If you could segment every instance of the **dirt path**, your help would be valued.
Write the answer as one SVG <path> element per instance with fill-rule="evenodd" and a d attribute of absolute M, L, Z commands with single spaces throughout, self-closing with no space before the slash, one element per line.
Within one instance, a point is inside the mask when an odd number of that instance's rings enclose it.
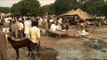
<path fill-rule="evenodd" d="M 85 45 L 84 41 L 89 41 L 89 38 L 92 38 L 101 39 L 105 41 L 107 40 L 107 28 L 105 27 L 101 27 L 103 28 L 98 28 L 93 32 L 95 33 L 91 33 L 88 37 L 82 38 L 67 38 L 59 39 L 52 37 L 45 36 L 41 36 L 41 44 L 42 48 L 40 52 L 41 54 L 41 55 L 38 60 L 94 60 L 96 59 L 101 60 L 105 59 L 105 60 L 107 59 L 106 55 L 107 57 L 107 49 L 105 49 L 105 52 L 103 52 L 99 50 L 91 48 Z M 24 49 L 20 49 L 20 56 L 19 60 L 31 60 L 31 58 L 27 57 L 28 52 L 27 51 L 25 47 Z M 11 46 L 9 49 L 8 47 L 8 54 L 9 60 L 14 60 L 16 56 L 15 53 L 15 52 Z"/>

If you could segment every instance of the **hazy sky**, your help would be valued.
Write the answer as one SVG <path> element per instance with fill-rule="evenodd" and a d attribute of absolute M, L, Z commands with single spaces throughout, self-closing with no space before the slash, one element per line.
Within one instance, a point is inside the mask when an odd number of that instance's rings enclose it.
<path fill-rule="evenodd" d="M 15 3 L 19 2 L 21 0 L 0 0 L 0 7 L 10 7 Z M 38 0 L 42 6 L 45 5 L 52 3 L 56 2 L 54 1 L 56 0 Z"/>

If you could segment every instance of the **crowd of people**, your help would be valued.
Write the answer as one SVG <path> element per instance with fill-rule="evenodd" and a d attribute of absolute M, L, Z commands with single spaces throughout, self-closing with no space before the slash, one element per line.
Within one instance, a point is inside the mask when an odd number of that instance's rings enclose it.
<path fill-rule="evenodd" d="M 23 37 L 28 38 L 30 38 L 30 33 L 29 33 L 32 26 L 32 22 L 36 21 L 35 22 L 35 25 L 36 23 L 38 28 L 43 28 L 47 31 L 52 31 L 61 30 L 65 31 L 69 29 L 69 24 L 66 22 L 63 23 L 63 20 L 60 18 L 58 18 L 54 16 L 46 17 L 48 16 L 40 17 L 41 16 L 36 17 L 32 17 L 24 16 L 24 17 L 15 18 L 17 17 L 12 18 L 10 17 L 3 18 L 1 19 L 1 23 L 3 23 L 4 27 L 3 28 L 3 32 L 8 33 L 12 36 L 14 36 L 17 40 L 17 38 L 21 38 L 22 40 Z"/>

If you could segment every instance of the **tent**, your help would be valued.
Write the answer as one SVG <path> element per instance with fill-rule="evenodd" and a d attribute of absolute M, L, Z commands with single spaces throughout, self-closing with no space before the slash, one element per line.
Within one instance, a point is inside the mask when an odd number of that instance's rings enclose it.
<path fill-rule="evenodd" d="M 77 15 L 81 18 L 80 19 L 84 20 L 89 19 L 93 19 L 94 17 L 86 12 L 85 12 L 78 8 L 78 9 L 71 14 L 72 15 Z"/>
<path fill-rule="evenodd" d="M 68 12 L 61 15 L 62 16 L 66 16 L 64 15 L 70 16 L 75 15 L 79 16 L 80 19 L 85 20 L 89 19 L 93 19 L 94 17 L 86 12 L 85 12 L 79 8 L 78 9 L 74 11 L 75 10 L 68 11 Z"/>

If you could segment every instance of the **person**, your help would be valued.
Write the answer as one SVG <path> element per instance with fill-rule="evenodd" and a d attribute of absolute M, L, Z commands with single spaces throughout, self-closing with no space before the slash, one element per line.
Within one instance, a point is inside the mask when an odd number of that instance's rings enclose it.
<path fill-rule="evenodd" d="M 33 54 L 38 53 L 40 41 L 39 42 L 40 36 L 40 29 L 37 27 L 38 25 L 37 21 L 33 21 L 32 23 L 32 27 L 30 29 L 30 39 L 32 42 L 31 46 L 32 45 L 33 52 L 36 52 Z"/>
<path fill-rule="evenodd" d="M 19 35 L 22 40 L 23 36 L 23 31 L 24 27 L 22 21 L 21 20 L 17 21 L 19 22 L 18 26 L 19 24 Z"/>
<path fill-rule="evenodd" d="M 43 20 L 40 16 L 38 22 L 38 27 L 42 27 Z"/>
<path fill-rule="evenodd" d="M 67 31 L 69 29 L 69 25 L 68 22 L 64 22 L 62 25 L 62 31 Z"/>
<path fill-rule="evenodd" d="M 56 30 L 62 30 L 62 28 L 60 24 L 56 24 Z"/>
<path fill-rule="evenodd" d="M 4 32 L 2 32 L 2 25 L 4 24 L 0 23 L 0 39 L 1 37 L 0 42 L 0 60 L 7 60 L 7 55 L 6 48 L 6 44 L 7 40 L 6 42 L 6 36 Z"/>
<path fill-rule="evenodd" d="M 50 31 L 56 31 L 57 28 L 55 23 L 53 21 L 50 27 Z"/>
<path fill-rule="evenodd" d="M 11 25 L 12 30 L 12 34 L 17 40 L 18 36 L 18 32 L 19 28 L 18 23 L 16 20 L 12 22 L 14 23 Z"/>
<path fill-rule="evenodd" d="M 31 24 L 29 20 L 31 19 L 28 18 L 24 23 L 24 33 L 26 38 L 29 38 L 29 30 L 31 26 Z"/>
<path fill-rule="evenodd" d="M 84 36 L 89 34 L 88 31 L 87 33 L 85 29 L 81 29 L 83 30 L 79 31 L 79 35 Z"/>
<path fill-rule="evenodd" d="M 62 18 L 58 18 L 58 24 L 62 24 Z"/>
<path fill-rule="evenodd" d="M 84 22 L 80 23 L 80 27 L 81 29 L 85 29 L 86 28 L 86 24 L 87 23 Z"/>

